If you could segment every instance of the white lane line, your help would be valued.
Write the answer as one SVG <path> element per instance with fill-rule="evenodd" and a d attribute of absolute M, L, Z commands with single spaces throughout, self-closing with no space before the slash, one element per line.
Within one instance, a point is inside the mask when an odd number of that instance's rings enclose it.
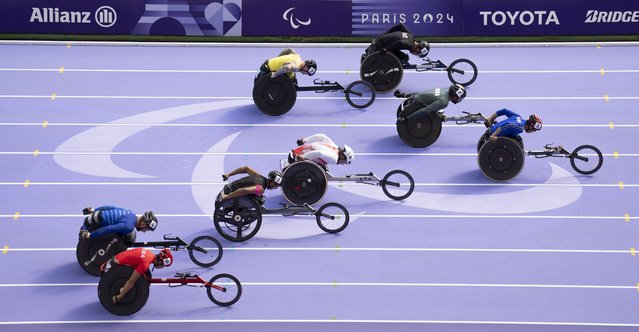
<path fill-rule="evenodd" d="M 631 254 L 636 251 L 630 250 L 606 250 L 584 249 L 514 249 L 505 248 L 503 249 L 489 248 L 366 248 L 344 247 L 255 247 L 225 247 L 224 251 L 297 251 L 301 251 L 336 252 L 340 251 L 355 252 L 453 252 L 476 253 L 558 253 L 581 254 Z M 48 252 L 55 251 L 75 251 L 77 248 L 6 248 L 7 252 L 37 252 L 44 251 Z"/>
<path fill-rule="evenodd" d="M 288 320 L 284 319 L 200 319 L 178 320 L 164 320 L 158 319 L 148 320 L 115 319 L 111 320 L 92 320 L 70 321 L 28 321 L 0 322 L 0 325 L 51 325 L 74 324 L 155 324 L 178 323 L 205 323 L 236 324 L 253 323 L 268 324 L 291 323 L 303 323 L 342 324 L 409 324 L 413 325 L 426 324 L 442 324 L 477 325 L 516 325 L 521 326 L 525 325 L 540 326 L 565 326 L 620 327 L 639 327 L 639 323 L 611 323 L 589 322 L 554 322 L 532 321 L 475 321 L 453 320 L 383 320 L 379 319 L 371 320 L 359 319 L 355 320 L 343 319 L 292 319 Z"/>
<path fill-rule="evenodd" d="M 226 73 L 247 74 L 245 73 L 255 74 L 256 70 L 210 69 L 110 69 L 88 68 L 70 68 L 64 67 L 64 72 L 93 73 L 169 73 L 184 73 L 188 74 L 195 73 Z M 602 69 L 587 69 L 565 70 L 558 69 L 556 70 L 480 70 L 481 74 L 571 74 L 576 73 L 597 74 L 601 74 Z M 60 72 L 61 68 L 0 68 L 0 71 L 15 72 Z M 318 71 L 318 74 L 350 74 L 359 72 L 359 69 L 325 70 Z M 605 69 L 604 73 L 639 73 L 639 69 Z M 410 70 L 406 70 L 403 74 L 446 74 L 442 71 L 433 71 L 419 72 Z"/>
<path fill-rule="evenodd" d="M 164 95 L 158 96 L 134 96 L 112 95 L 55 95 L 55 97 L 51 95 L 0 95 L 0 98 L 37 99 L 126 99 L 153 99 L 157 100 L 161 99 L 190 100 L 252 100 L 252 96 L 168 96 Z M 465 97 L 466 100 L 535 100 L 541 101 L 558 100 L 638 100 L 639 96 L 607 96 L 523 96 L 501 97 L 497 96 L 493 97 Z M 345 97 L 331 97 L 327 96 L 317 97 L 313 97 L 303 96 L 296 99 L 309 100 L 343 100 Z M 384 99 L 387 100 L 398 100 L 394 97 L 376 97 L 376 100 Z"/>
<path fill-rule="evenodd" d="M 588 184 L 580 183 L 576 184 L 550 183 L 542 183 L 538 184 L 528 183 L 523 184 L 511 183 L 415 183 L 415 186 L 434 187 L 502 187 L 574 187 L 617 188 L 621 185 L 619 183 L 609 184 Z M 225 182 L 33 182 L 29 181 L 29 186 L 92 186 L 96 185 L 101 186 L 192 186 L 196 185 L 213 186 L 215 185 L 220 186 L 225 184 Z M 369 186 L 365 184 L 350 182 L 330 182 L 329 186 Z M 11 186 L 24 186 L 26 182 L 0 182 L 0 186 L 4 185 Z M 639 187 L 639 184 L 624 183 L 623 187 Z"/>
<path fill-rule="evenodd" d="M 625 289 L 637 290 L 637 286 L 605 285 L 592 285 L 542 284 L 476 284 L 471 283 L 467 284 L 463 283 L 385 283 L 365 282 L 361 283 L 353 282 L 242 282 L 242 286 L 269 286 L 304 287 L 308 286 L 313 287 L 324 287 L 328 286 L 333 287 L 339 286 L 348 287 L 456 287 L 461 288 L 465 287 L 474 288 L 536 288 L 559 289 L 611 289 L 615 290 L 620 289 L 627 290 Z M 91 286 L 95 287 L 99 283 L 57 283 L 21 284 L 15 283 L 13 284 L 0 284 L 0 287 L 84 287 Z M 152 284 L 155 286 L 162 286 L 162 284 Z"/>
<path fill-rule="evenodd" d="M 396 124 L 349 124 L 345 123 L 333 124 L 294 124 L 296 123 L 287 124 L 269 123 L 263 124 L 241 123 L 231 123 L 227 124 L 223 123 L 63 123 L 47 122 L 47 126 L 71 126 L 75 127 L 79 126 L 96 127 L 134 127 L 138 126 L 143 127 L 222 127 L 226 128 L 231 127 L 263 127 L 267 128 L 276 127 L 360 127 L 366 128 L 371 127 L 396 127 Z M 610 129 L 611 123 L 606 124 L 552 124 L 544 125 L 544 128 L 599 128 Z M 11 123 L 3 122 L 0 126 L 27 126 L 42 127 L 44 123 L 22 122 Z M 463 126 L 452 124 L 443 124 L 442 127 L 461 128 L 469 128 L 476 129 L 476 127 L 484 127 L 483 124 L 468 124 Z M 639 124 L 614 124 L 614 128 L 638 128 Z"/>
<path fill-rule="evenodd" d="M 106 152 L 87 151 L 71 152 L 60 152 L 38 151 L 38 155 L 125 155 L 137 156 L 142 155 L 192 155 L 198 156 L 209 155 L 231 156 L 235 155 L 246 156 L 286 156 L 287 152 L 145 152 L 141 151 L 131 152 L 116 152 L 112 151 Z M 391 153 L 378 153 L 372 152 L 370 153 L 362 152 L 357 154 L 360 156 L 442 156 L 465 156 L 476 157 L 478 153 Z M 639 154 L 633 153 L 603 153 L 603 157 L 638 157 Z M 0 151 L 0 155 L 33 155 L 35 151 Z M 533 158 L 531 155 L 527 157 Z"/>
<path fill-rule="evenodd" d="M 587 216 L 553 215 L 474 215 L 452 214 L 448 215 L 442 214 L 387 214 L 383 215 L 375 214 L 357 214 L 357 217 L 361 219 L 369 218 L 378 219 L 385 219 L 389 218 L 398 219 L 484 219 L 513 219 L 517 221 L 540 219 L 541 220 L 555 220 L 559 219 L 572 220 L 639 220 L 639 216 Z M 32 218 L 36 219 L 45 218 L 49 219 L 54 218 L 69 218 L 75 223 L 80 214 L 20 214 L 19 218 Z M 166 218 L 211 218 L 210 214 L 155 214 L 159 217 Z M 282 215 L 266 214 L 262 218 L 282 218 Z M 15 214 L 0 214 L 0 218 L 13 218 Z M 286 218 L 314 218 L 314 216 L 289 216 Z M 351 211 L 351 215 L 356 214 Z M 71 220 L 61 220 L 66 222 Z"/>

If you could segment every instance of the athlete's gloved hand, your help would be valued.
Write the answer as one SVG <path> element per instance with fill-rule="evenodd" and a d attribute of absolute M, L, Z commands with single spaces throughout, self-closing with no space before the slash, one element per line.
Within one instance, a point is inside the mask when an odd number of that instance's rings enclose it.
<path fill-rule="evenodd" d="M 85 215 L 92 214 L 94 211 L 92 207 L 87 207 L 82 210 L 83 215 Z"/>
<path fill-rule="evenodd" d="M 222 174 L 222 177 L 223 181 L 227 181 L 229 177 L 227 174 Z"/>
<path fill-rule="evenodd" d="M 90 238 L 90 233 L 86 230 L 81 230 L 79 235 L 80 239 L 86 239 Z"/>
<path fill-rule="evenodd" d="M 303 138 L 298 138 L 296 142 L 298 146 L 302 146 L 305 142 L 305 139 Z"/>
<path fill-rule="evenodd" d="M 403 93 L 401 93 L 399 89 L 398 89 L 394 91 L 394 96 L 398 98 L 404 98 L 407 96 Z"/>

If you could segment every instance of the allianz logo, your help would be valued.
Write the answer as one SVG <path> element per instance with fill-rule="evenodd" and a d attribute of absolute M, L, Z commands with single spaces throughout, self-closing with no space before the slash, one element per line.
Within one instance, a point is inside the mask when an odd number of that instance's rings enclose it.
<path fill-rule="evenodd" d="M 560 25 L 559 19 L 555 11 L 540 11 L 480 11 L 479 13 L 482 17 L 484 26 L 492 25 L 496 26 L 511 25 L 509 26 L 522 25 L 526 26 L 535 25 Z"/>
<path fill-rule="evenodd" d="M 584 23 L 617 23 L 621 22 L 626 23 L 634 23 L 639 22 L 639 11 L 609 11 L 587 10 L 586 17 Z"/>
<path fill-rule="evenodd" d="M 32 7 L 31 16 L 29 22 L 34 23 L 61 23 L 65 24 L 70 23 L 85 24 L 89 24 L 93 22 L 91 19 L 91 12 L 85 11 L 64 11 L 57 8 L 44 8 Z M 117 13 L 111 6 L 102 6 L 96 10 L 93 16 L 97 24 L 102 27 L 107 28 L 113 26 L 117 20 Z"/>

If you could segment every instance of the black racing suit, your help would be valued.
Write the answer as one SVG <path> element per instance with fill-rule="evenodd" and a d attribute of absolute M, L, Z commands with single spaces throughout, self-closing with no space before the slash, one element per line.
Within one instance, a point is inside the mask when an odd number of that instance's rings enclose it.
<path fill-rule="evenodd" d="M 266 177 L 259 175 L 249 175 L 247 176 L 232 182 L 225 185 L 223 189 L 225 196 L 241 188 L 251 187 L 253 186 L 260 185 L 264 191 L 268 189 L 268 180 Z M 255 193 L 248 195 L 255 199 L 260 205 L 264 203 L 265 197 L 261 194 L 259 195 Z"/>
<path fill-rule="evenodd" d="M 361 59 L 362 63 L 365 57 L 375 52 L 384 49 L 389 52 L 393 53 L 402 63 L 407 63 L 409 59 L 409 55 L 401 51 L 404 50 L 413 50 L 414 39 L 413 35 L 404 24 L 397 24 L 381 35 L 374 39 L 369 47 L 364 52 Z"/>

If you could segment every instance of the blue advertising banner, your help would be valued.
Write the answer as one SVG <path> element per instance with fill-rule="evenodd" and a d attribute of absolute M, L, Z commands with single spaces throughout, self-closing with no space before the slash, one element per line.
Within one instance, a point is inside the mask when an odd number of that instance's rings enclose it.
<path fill-rule="evenodd" d="M 0 5 L 0 33 L 131 35 L 218 36 L 360 36 L 371 37 L 378 36 L 395 24 L 403 23 L 417 36 L 499 36 L 639 34 L 639 0 L 404 0 L 1 0 Z"/>
<path fill-rule="evenodd" d="M 265 0 L 244 0 L 244 23 L 243 30 L 245 36 L 351 36 L 350 20 L 351 0 L 285 0 L 281 1 Z"/>
<path fill-rule="evenodd" d="M 617 34 L 639 34 L 639 1 L 617 0 L 558 0 L 464 0 L 464 36 L 520 36 L 543 35 L 594 35 Z"/>
<path fill-rule="evenodd" d="M 561 35 L 569 27 L 574 25 L 574 12 L 575 8 L 567 5 L 576 3 L 571 0 L 566 1 L 546 0 L 521 0 L 517 1 L 499 0 L 464 0 L 465 26 L 464 35 L 475 36 L 499 36 L 522 35 Z"/>
<path fill-rule="evenodd" d="M 0 33 L 56 33 L 60 34 L 163 35 L 221 36 L 227 35 L 242 36 L 242 0 L 108 0 L 100 1 L 42 0 L 3 0 L 0 4 Z"/>
<path fill-rule="evenodd" d="M 396 24 L 403 23 L 417 36 L 458 36 L 463 34 L 463 5 L 462 0 L 397 0 L 393 1 L 383 0 L 352 0 L 352 36 L 377 36 Z"/>
<path fill-rule="evenodd" d="M 589 35 L 616 34 L 639 34 L 639 1 L 633 0 L 617 0 L 595 1 L 576 1 L 575 8 L 576 14 L 576 34 Z"/>

